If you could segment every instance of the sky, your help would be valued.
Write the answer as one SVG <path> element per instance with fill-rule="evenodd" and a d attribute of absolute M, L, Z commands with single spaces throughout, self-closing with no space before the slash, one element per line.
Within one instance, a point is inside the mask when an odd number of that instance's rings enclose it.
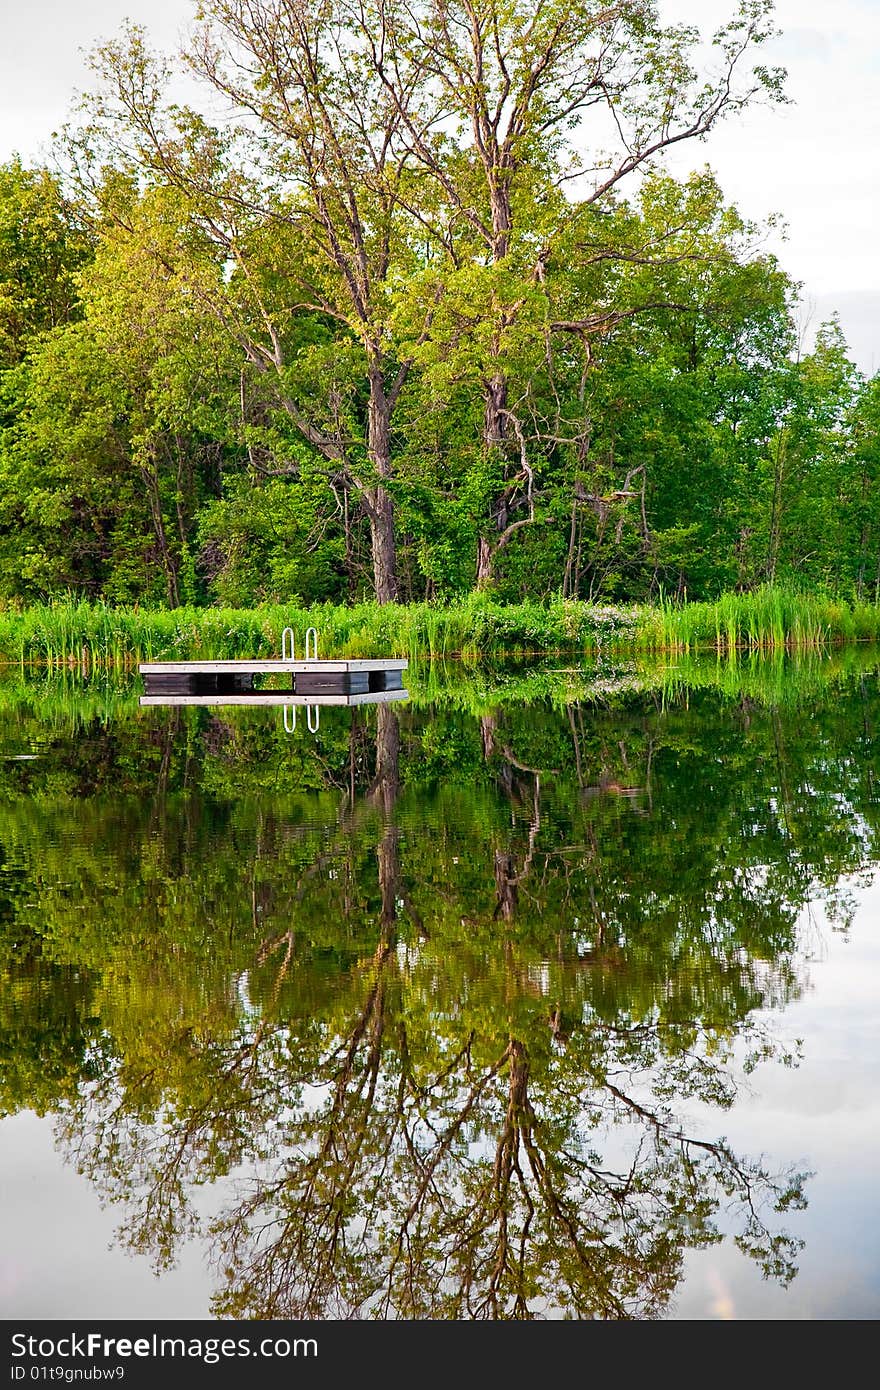
<path fill-rule="evenodd" d="M 775 214 L 784 226 L 768 233 L 765 245 L 802 287 L 804 346 L 808 347 L 817 326 L 837 311 L 854 360 L 867 375 L 880 370 L 880 260 L 877 253 L 877 224 L 880 210 L 880 0 L 776 0 L 776 18 L 783 35 L 765 49 L 766 61 L 787 67 L 790 106 L 750 110 L 718 127 L 705 143 L 682 143 L 667 164 L 677 176 L 709 163 L 727 195 L 747 218 L 759 222 Z M 18 153 L 27 164 L 46 156 L 52 133 L 69 117 L 76 91 L 88 87 L 90 76 L 83 57 L 97 42 L 115 35 L 126 17 L 145 26 L 156 48 L 173 51 L 195 12 L 191 0 L 34 0 L 24 4 L 6 0 L 0 61 L 0 162 Z M 688 22 L 710 32 L 733 10 L 735 0 L 659 0 L 661 14 L 671 22 Z"/>

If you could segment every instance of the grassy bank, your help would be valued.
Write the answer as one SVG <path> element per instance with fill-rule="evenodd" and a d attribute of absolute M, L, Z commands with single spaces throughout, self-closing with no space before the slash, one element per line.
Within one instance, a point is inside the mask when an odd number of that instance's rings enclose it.
<path fill-rule="evenodd" d="M 541 653 L 573 656 L 636 652 L 683 654 L 822 650 L 846 643 L 880 638 L 880 606 L 854 603 L 766 588 L 750 594 L 722 596 L 717 602 L 612 607 L 560 600 L 544 604 L 499 605 L 477 595 L 453 605 L 416 604 L 404 606 L 365 604 L 350 607 L 277 605 L 248 610 L 183 608 L 171 611 L 112 607 L 106 604 L 71 601 L 0 612 L 0 661 L 84 669 L 129 668 L 144 660 L 279 656 L 285 627 L 294 629 L 297 655 L 303 654 L 306 629 L 313 625 L 319 633 L 319 656 L 403 656 L 412 660 L 456 657 L 468 662 Z"/>
<path fill-rule="evenodd" d="M 0 612 L 0 660 L 70 667 L 123 667 L 144 660 L 256 657 L 276 657 L 281 654 L 283 629 L 290 626 L 295 634 L 296 656 L 303 655 L 306 630 L 313 625 L 319 634 L 319 656 L 402 656 L 410 659 L 455 657 L 470 660 L 552 651 L 593 652 L 613 644 L 633 647 L 637 611 L 567 603 L 502 606 L 475 598 L 445 607 L 425 603 L 402 606 L 363 604 L 350 607 L 318 605 L 305 610 L 291 605 L 267 606 L 249 610 L 180 608 L 174 611 L 111 607 L 102 603 L 68 602 Z"/>
<path fill-rule="evenodd" d="M 714 650 L 719 653 L 822 650 L 847 643 L 880 639 L 880 605 L 864 602 L 849 602 L 821 596 L 799 594 L 780 588 L 766 586 L 747 594 L 726 594 L 712 602 L 684 603 L 662 602 L 639 609 L 637 621 L 637 648 L 648 651 L 686 653 Z"/>

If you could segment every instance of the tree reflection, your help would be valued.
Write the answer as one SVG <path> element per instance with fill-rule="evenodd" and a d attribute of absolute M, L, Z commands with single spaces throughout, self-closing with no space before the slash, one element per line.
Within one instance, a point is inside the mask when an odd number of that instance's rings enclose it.
<path fill-rule="evenodd" d="M 800 1177 L 773 1173 L 735 1154 L 727 1143 L 687 1130 L 676 1112 L 688 1098 L 726 1107 L 735 1097 L 724 1044 L 712 1030 L 696 1026 L 664 1039 L 655 1024 L 600 1020 L 588 1013 L 561 1044 L 553 1037 L 539 999 L 520 992 L 514 967 L 498 974 L 506 989 L 456 1009 L 445 987 L 431 1012 L 427 993 L 442 969 L 434 958 L 408 963 L 389 929 L 357 973 L 357 985 L 337 1019 L 266 1021 L 232 1040 L 188 1039 L 183 1054 L 155 1056 L 153 1073 L 105 1079 L 65 1119 L 66 1144 L 106 1197 L 128 1202 L 127 1240 L 168 1263 L 194 1222 L 192 1200 L 200 1185 L 245 1163 L 249 1171 L 210 1228 L 221 1285 L 213 1301 L 216 1315 L 241 1318 L 525 1318 L 558 1311 L 580 1318 L 660 1317 L 681 1275 L 684 1253 L 720 1238 L 715 1220 L 722 1204 L 734 1210 L 738 1242 L 776 1279 L 791 1278 L 795 1243 L 767 1215 L 803 1202 Z M 142 1102 L 158 1081 L 166 1103 L 160 1110 Z M 500 1047 L 497 1035 L 505 1016 L 517 1024 Z"/>
<path fill-rule="evenodd" d="M 193 1231 L 208 1233 L 216 1266 L 215 1314 L 234 1317 L 391 1318 L 663 1317 L 689 1252 L 729 1235 L 774 1279 L 789 1280 L 797 1250 L 780 1213 L 803 1202 L 803 1180 L 737 1154 L 706 1115 L 732 1106 L 743 1064 L 791 1060 L 758 1023 L 803 988 L 798 912 L 876 859 L 876 696 L 871 687 L 815 707 L 809 721 L 744 700 L 728 705 L 694 694 L 689 710 L 641 699 L 616 710 L 500 707 L 481 716 L 378 707 L 298 744 L 236 712 L 97 728 L 39 760 L 0 767 L 0 983 L 0 1105 L 59 1110 L 65 1149 L 107 1200 L 120 1203 L 127 1244 L 167 1267 Z M 205 1186 L 212 1184 L 212 1218 L 205 1224 Z"/>
<path fill-rule="evenodd" d="M 727 1143 L 687 1130 L 677 1111 L 690 1098 L 726 1108 L 736 1095 L 729 1060 L 735 1037 L 757 1036 L 750 1014 L 755 995 L 730 1028 L 730 1000 L 719 1011 L 724 1028 L 698 1017 L 671 1020 L 654 1011 L 633 1016 L 625 956 L 618 961 L 613 1008 L 591 1006 L 595 964 L 572 955 L 540 964 L 516 940 L 517 888 L 532 870 L 541 826 L 539 773 L 520 764 L 517 774 L 530 780 L 523 855 L 495 853 L 496 900 L 478 928 L 496 934 L 490 962 L 473 976 L 457 955 L 439 955 L 411 931 L 394 815 L 399 789 L 400 728 L 395 711 L 385 708 L 377 725 L 375 776 L 363 802 L 351 805 L 338 834 L 350 837 L 357 817 L 377 808 L 375 864 L 377 896 L 370 952 L 361 955 L 321 1012 L 313 1012 L 308 960 L 296 956 L 296 930 L 260 943 L 257 964 L 273 963 L 274 977 L 262 976 L 260 1011 L 231 1037 L 209 1034 L 175 1036 L 153 1051 L 146 1070 L 120 1068 L 89 1089 L 63 1121 L 68 1151 L 108 1199 L 127 1203 L 126 1240 L 166 1265 L 196 1226 L 194 1196 L 202 1184 L 236 1172 L 235 1190 L 208 1228 L 219 1280 L 212 1311 L 232 1318 L 529 1318 L 551 1314 L 603 1319 L 661 1317 L 680 1278 L 685 1253 L 721 1238 L 716 1219 L 723 1205 L 735 1212 L 736 1240 L 770 1275 L 785 1282 L 793 1275 L 796 1242 L 772 1225 L 771 1214 L 802 1204 L 802 1176 L 774 1173 L 735 1154 Z M 302 904 L 333 846 L 301 878 L 290 905 Z M 722 993 L 734 969 L 728 961 L 716 973 Z"/>

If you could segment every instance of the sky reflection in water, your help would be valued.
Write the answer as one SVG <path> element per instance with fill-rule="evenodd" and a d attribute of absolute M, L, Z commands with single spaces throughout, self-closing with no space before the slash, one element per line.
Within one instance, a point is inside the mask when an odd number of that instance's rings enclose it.
<path fill-rule="evenodd" d="M 499 681 L 423 672 L 399 706 L 323 712 L 318 733 L 285 734 L 278 710 L 140 709 L 124 693 L 37 689 L 20 681 L 0 691 L 0 1077 L 3 1244 L 0 1303 L 4 1316 L 472 1317 L 875 1317 L 880 1309 L 876 1172 L 878 1120 L 877 741 L 880 711 L 875 662 L 863 655 L 823 665 L 564 674 L 508 673 Z"/>

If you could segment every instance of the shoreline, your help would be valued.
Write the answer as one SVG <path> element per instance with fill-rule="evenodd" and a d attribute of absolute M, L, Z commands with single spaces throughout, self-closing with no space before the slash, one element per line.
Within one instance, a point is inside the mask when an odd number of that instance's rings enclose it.
<path fill-rule="evenodd" d="M 457 659 L 472 665 L 486 659 L 524 660 L 554 656 L 590 658 L 604 654 L 665 656 L 822 651 L 849 644 L 880 639 L 880 605 L 767 587 L 744 594 L 724 594 L 713 601 L 611 605 L 559 599 L 503 605 L 478 595 L 449 604 L 384 605 L 365 603 L 350 606 L 277 604 L 248 609 L 209 608 L 145 609 L 72 599 L 0 611 L 0 663 L 54 667 L 127 669 L 142 660 L 271 658 L 281 651 L 283 630 L 290 627 L 300 648 L 309 627 L 317 628 L 321 657 L 403 657 L 413 660 Z"/>

